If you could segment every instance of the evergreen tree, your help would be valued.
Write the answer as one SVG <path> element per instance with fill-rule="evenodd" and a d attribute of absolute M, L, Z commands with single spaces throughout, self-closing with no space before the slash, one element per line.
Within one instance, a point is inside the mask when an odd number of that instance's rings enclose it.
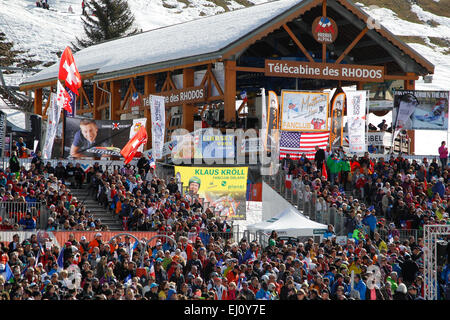
<path fill-rule="evenodd" d="M 86 13 L 82 18 L 84 31 L 88 39 L 82 39 L 76 38 L 76 43 L 72 43 L 74 51 L 108 40 L 137 33 L 138 29 L 132 28 L 135 20 L 134 16 L 131 11 L 126 0 L 90 0 L 86 2 Z"/>
<path fill-rule="evenodd" d="M 2 32 L 0 32 L 0 66 L 6 67 L 11 66 L 20 61 L 18 57 L 19 51 L 15 50 L 12 49 L 14 45 L 13 42 L 7 41 L 6 34 Z"/>

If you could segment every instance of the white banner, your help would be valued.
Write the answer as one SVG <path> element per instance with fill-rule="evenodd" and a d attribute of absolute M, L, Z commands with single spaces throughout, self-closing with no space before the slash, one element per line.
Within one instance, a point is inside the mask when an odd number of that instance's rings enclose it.
<path fill-rule="evenodd" d="M 150 103 L 152 126 L 152 144 L 153 160 L 162 159 L 163 148 L 165 135 L 165 98 L 161 96 L 150 95 Z"/>
<path fill-rule="evenodd" d="M 283 90 L 281 94 L 282 98 L 281 107 L 281 130 L 290 131 L 328 131 L 329 97 L 329 93 L 317 92 L 312 92 L 290 91 Z"/>
<path fill-rule="evenodd" d="M 130 129 L 129 139 L 130 137 L 130 139 L 134 137 L 134 135 L 138 132 L 140 127 L 142 126 L 146 127 L 146 123 L 147 119 L 145 118 L 141 118 L 137 119 L 133 119 L 133 123 Z M 140 145 L 137 151 L 139 152 L 143 152 L 144 148 L 144 144 L 142 144 Z"/>
<path fill-rule="evenodd" d="M 261 128 L 263 131 L 263 133 L 266 128 L 267 130 L 267 110 L 266 97 L 265 88 L 261 88 L 261 100 L 262 110 L 261 108 L 262 113 L 261 122 Z"/>
<path fill-rule="evenodd" d="M 362 153 L 366 150 L 365 146 L 366 142 L 365 138 L 366 124 L 366 91 L 362 90 L 358 91 L 350 91 L 346 92 L 347 102 L 347 121 L 348 125 L 349 145 L 349 153 Z"/>
<path fill-rule="evenodd" d="M 57 103 L 57 98 L 56 94 L 52 93 L 49 98 L 50 102 L 48 110 L 48 121 L 46 135 L 45 144 L 43 148 L 43 159 L 51 159 L 53 145 L 59 121 L 62 105 Z"/>

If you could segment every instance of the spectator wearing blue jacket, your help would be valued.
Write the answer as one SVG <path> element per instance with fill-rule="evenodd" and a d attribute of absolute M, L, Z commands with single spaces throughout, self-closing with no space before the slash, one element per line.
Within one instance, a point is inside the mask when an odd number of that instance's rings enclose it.
<path fill-rule="evenodd" d="M 36 223 L 35 219 L 31 217 L 31 213 L 29 212 L 27 212 L 25 217 L 20 219 L 19 224 L 21 226 L 23 226 L 23 230 L 34 230 L 36 227 Z"/>
<path fill-rule="evenodd" d="M 363 280 L 362 282 L 361 279 L 361 275 L 359 274 L 355 274 L 354 287 L 353 289 L 359 292 L 360 300 L 366 300 L 365 296 L 367 287 Z M 351 287 L 351 286 L 348 286 L 348 292 L 350 295 Z"/>
<path fill-rule="evenodd" d="M 336 293 L 338 286 L 342 286 L 344 288 L 344 292 L 348 292 L 348 285 L 344 282 L 344 278 L 342 274 L 340 273 L 338 273 L 335 277 L 336 280 L 334 282 L 331 286 L 331 295 L 336 295 Z"/>
<path fill-rule="evenodd" d="M 436 182 L 432 188 L 432 190 L 433 194 L 438 193 L 441 198 L 444 197 L 445 191 L 445 187 L 443 183 L 444 179 L 443 177 L 440 177 L 437 182 Z"/>
<path fill-rule="evenodd" d="M 377 223 L 377 219 L 374 213 L 375 213 L 374 207 L 372 205 L 367 211 L 365 216 L 362 221 L 363 224 L 369 226 L 370 232 L 370 238 L 373 240 L 376 227 Z"/>
<path fill-rule="evenodd" d="M 239 262 L 240 264 L 245 263 L 248 261 L 252 261 L 256 260 L 257 257 L 256 256 L 257 247 L 256 243 L 251 243 L 249 248 L 244 255 L 241 262 L 240 260 Z"/>

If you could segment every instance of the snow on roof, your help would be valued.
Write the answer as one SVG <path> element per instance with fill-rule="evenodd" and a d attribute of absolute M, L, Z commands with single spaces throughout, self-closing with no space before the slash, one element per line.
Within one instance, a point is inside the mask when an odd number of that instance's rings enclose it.
<path fill-rule="evenodd" d="M 80 73 L 94 71 L 99 75 L 154 64 L 213 53 L 219 51 L 290 9 L 305 0 L 279 0 L 229 12 L 144 32 L 136 35 L 106 42 L 83 49 L 75 54 L 75 61 Z M 48 80 L 57 76 L 58 65 L 54 64 L 31 77 L 26 80 L 23 84 L 38 82 Z"/>

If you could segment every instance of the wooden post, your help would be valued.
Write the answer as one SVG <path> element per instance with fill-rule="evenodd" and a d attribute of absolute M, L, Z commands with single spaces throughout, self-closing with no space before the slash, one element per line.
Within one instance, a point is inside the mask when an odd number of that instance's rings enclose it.
<path fill-rule="evenodd" d="M 224 60 L 225 78 L 225 82 L 224 105 L 224 117 L 226 122 L 233 121 L 235 120 L 236 112 L 236 107 L 235 103 L 236 99 L 236 61 L 232 60 Z"/>
<path fill-rule="evenodd" d="M 144 97 L 147 98 L 151 94 L 156 92 L 156 76 L 154 75 L 145 75 L 144 80 Z M 151 147 L 152 143 L 152 135 L 151 130 L 152 126 L 151 121 L 151 116 L 150 107 L 146 108 L 145 107 L 144 114 L 145 118 L 147 119 L 146 123 L 147 135 L 148 135 L 147 144 L 145 150 L 149 149 Z"/>
<path fill-rule="evenodd" d="M 407 134 L 410 139 L 410 154 L 415 154 L 415 131 L 413 130 L 407 130 Z M 404 89 L 407 90 L 415 90 L 415 81 L 413 80 L 404 80 Z M 413 73 L 406 73 L 406 76 L 415 76 L 415 74 Z"/>
<path fill-rule="evenodd" d="M 101 111 L 99 110 L 98 109 L 100 102 L 101 91 L 98 88 L 96 83 L 93 83 L 93 119 L 97 120 L 101 120 Z"/>
<path fill-rule="evenodd" d="M 116 112 L 120 110 L 121 97 L 120 92 L 120 80 L 115 80 L 117 81 L 111 81 L 110 85 L 111 99 L 111 111 L 110 109 L 111 116 L 111 120 L 120 120 L 120 115 Z"/>
<path fill-rule="evenodd" d="M 325 63 L 326 63 L 326 43 L 322 43 L 322 62 Z M 323 0 L 322 5 L 322 16 L 325 17 L 326 17 L 327 13 L 327 1 L 325 0 Z"/>
<path fill-rule="evenodd" d="M 194 131 L 194 114 L 195 114 L 197 110 L 193 104 L 182 104 L 182 127 L 190 132 Z M 183 88 L 186 88 L 194 86 L 194 69 L 189 68 L 185 68 L 184 70 L 183 68 Z"/>
<path fill-rule="evenodd" d="M 34 94 L 35 94 L 34 103 L 34 113 L 42 116 L 42 104 L 43 100 L 42 95 L 42 88 L 37 88 L 39 89 L 35 89 Z"/>

